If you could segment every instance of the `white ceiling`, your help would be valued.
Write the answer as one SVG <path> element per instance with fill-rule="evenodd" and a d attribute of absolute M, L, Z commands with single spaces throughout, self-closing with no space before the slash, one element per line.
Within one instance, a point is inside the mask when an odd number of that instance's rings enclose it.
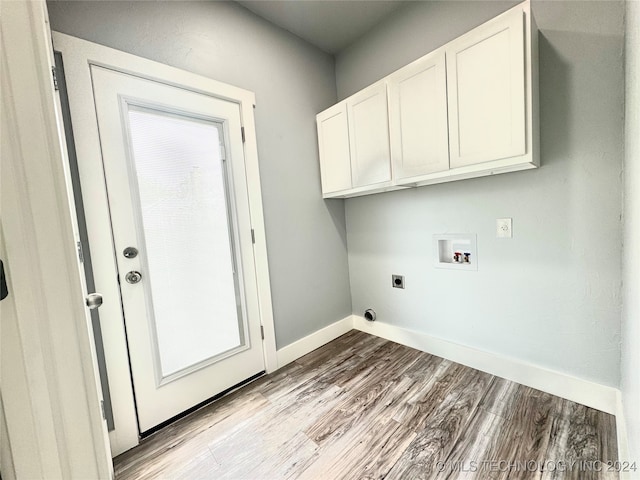
<path fill-rule="evenodd" d="M 350 44 L 387 17 L 394 11 L 408 2 L 404 0 L 237 0 L 237 2 L 258 15 L 300 37 L 328 53 L 335 54 Z"/>

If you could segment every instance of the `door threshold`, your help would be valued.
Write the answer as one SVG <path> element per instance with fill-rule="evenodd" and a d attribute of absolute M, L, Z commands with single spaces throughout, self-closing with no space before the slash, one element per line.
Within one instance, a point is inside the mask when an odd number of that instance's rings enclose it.
<path fill-rule="evenodd" d="M 266 374 L 264 370 L 207 399 L 173 417 L 146 431 L 139 434 L 140 440 L 144 440 L 160 430 L 173 423 L 208 405 L 230 393 L 254 381 Z"/>

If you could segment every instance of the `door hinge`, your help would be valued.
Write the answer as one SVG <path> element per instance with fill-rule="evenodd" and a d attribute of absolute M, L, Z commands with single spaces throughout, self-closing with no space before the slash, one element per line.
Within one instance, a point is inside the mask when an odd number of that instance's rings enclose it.
<path fill-rule="evenodd" d="M 77 244 L 77 249 L 79 261 L 80 263 L 84 263 L 84 258 L 82 245 L 80 241 L 78 241 Z"/>
<path fill-rule="evenodd" d="M 251 229 L 251 233 L 252 243 L 253 244 L 257 243 L 255 241 L 255 233 L 254 229 Z"/>
<path fill-rule="evenodd" d="M 264 326 L 261 325 L 260 327 L 261 331 L 261 337 L 263 341 L 265 339 L 264 330 Z"/>
<path fill-rule="evenodd" d="M 243 127 L 241 127 L 241 132 L 242 142 L 245 143 L 245 128 Z"/>
<path fill-rule="evenodd" d="M 100 400 L 100 403 L 102 415 L 103 420 L 107 421 L 106 420 L 106 414 L 105 409 L 104 400 Z"/>
<path fill-rule="evenodd" d="M 52 73 L 53 85 L 55 90 L 58 91 L 59 89 L 57 77 L 57 73 L 56 68 L 57 67 L 53 66 L 51 68 Z"/>

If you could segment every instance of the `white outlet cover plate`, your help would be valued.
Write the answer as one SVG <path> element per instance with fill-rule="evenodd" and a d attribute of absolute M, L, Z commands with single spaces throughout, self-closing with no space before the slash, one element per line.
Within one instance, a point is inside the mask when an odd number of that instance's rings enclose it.
<path fill-rule="evenodd" d="M 497 238 L 512 238 L 512 218 L 502 218 L 496 220 L 496 234 Z"/>

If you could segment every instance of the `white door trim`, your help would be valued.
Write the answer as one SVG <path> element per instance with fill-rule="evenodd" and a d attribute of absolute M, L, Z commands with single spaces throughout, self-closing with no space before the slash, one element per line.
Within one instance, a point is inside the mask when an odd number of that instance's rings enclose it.
<path fill-rule="evenodd" d="M 0 318 L 2 322 L 0 382 L 2 386 L 2 398 L 14 471 L 1 472 L 9 478 L 111 478 L 113 473 L 107 445 L 106 424 L 102 419 L 90 324 L 84 302 L 84 289 L 75 243 L 77 231 L 71 197 L 67 157 L 61 135 L 62 125 L 58 99 L 53 87 L 52 68 L 54 64 L 45 1 L 40 1 L 1 2 L 0 29 L 2 48 L 1 58 L 2 110 L 0 137 L 2 147 L 0 216 L 2 220 L 2 249 L 8 276 L 9 297 L 0 303 Z"/>
<path fill-rule="evenodd" d="M 277 361 L 271 297 L 254 118 L 255 95 L 251 92 L 153 61 L 53 31 L 54 47 L 62 53 L 69 95 L 69 104 L 74 131 L 79 173 L 82 186 L 89 241 L 91 248 L 96 290 L 103 294 L 104 301 L 100 312 L 115 428 L 110 434 L 112 452 L 114 456 L 138 444 L 138 432 L 126 350 L 126 341 L 117 280 L 117 270 L 114 256 L 107 198 L 89 65 L 97 65 L 214 96 L 239 104 L 245 133 L 245 161 L 251 221 L 255 236 L 254 255 L 261 320 L 265 336 L 263 344 L 266 371 L 270 372 L 277 369 Z M 172 78 L 174 82 L 167 82 L 165 78 Z"/>

